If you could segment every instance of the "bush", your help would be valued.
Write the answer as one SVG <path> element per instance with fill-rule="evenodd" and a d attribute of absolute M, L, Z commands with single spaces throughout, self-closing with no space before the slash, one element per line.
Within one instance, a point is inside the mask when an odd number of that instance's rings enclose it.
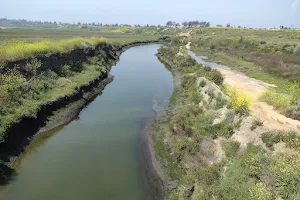
<path fill-rule="evenodd" d="M 266 184 L 265 184 L 261 182 L 258 183 L 254 186 L 249 189 L 250 193 L 251 199 L 256 200 L 272 200 L 272 194 L 267 188 Z"/>
<path fill-rule="evenodd" d="M 226 92 L 230 99 L 230 107 L 231 107 L 238 113 L 244 114 L 248 114 L 252 101 L 249 96 L 245 95 L 247 94 L 239 93 L 234 87 L 230 87 L 228 86 L 224 89 L 226 89 Z"/>
<path fill-rule="evenodd" d="M 68 65 L 64 65 L 59 71 L 59 75 L 64 77 L 68 77 L 72 75 L 72 71 L 70 69 L 72 68 Z"/>
<path fill-rule="evenodd" d="M 229 200 L 233 200 L 235 199 L 242 200 L 249 200 L 250 193 L 248 188 L 252 188 L 255 184 L 255 183 L 254 179 L 249 177 L 246 172 L 246 169 L 244 168 L 242 163 L 240 159 L 235 159 L 231 165 L 229 165 L 223 174 L 218 187 L 217 186 L 218 192 L 218 196 L 220 197 L 215 199 Z"/>
<path fill-rule="evenodd" d="M 64 86 L 72 84 L 72 81 L 66 78 L 59 78 L 57 81 L 58 86 L 60 87 L 64 87 Z"/>
<path fill-rule="evenodd" d="M 279 133 L 273 132 L 266 132 L 262 134 L 261 138 L 264 143 L 265 143 L 268 148 L 270 148 L 275 144 L 280 142 L 281 141 L 281 137 Z"/>
<path fill-rule="evenodd" d="M 293 132 L 282 133 L 278 132 L 265 132 L 267 133 L 263 133 L 261 137 L 266 146 L 270 148 L 275 144 L 280 142 L 284 142 L 285 143 L 287 147 L 292 148 L 296 150 L 300 151 L 300 136 Z"/>
<path fill-rule="evenodd" d="M 222 94 L 220 93 L 218 93 L 218 95 L 216 99 L 216 103 L 215 108 L 217 110 L 222 108 L 228 103 L 227 100 L 228 99 L 223 98 Z"/>
<path fill-rule="evenodd" d="M 77 72 L 81 72 L 84 68 L 83 63 L 79 62 L 75 62 L 77 63 L 73 63 L 70 68 L 71 71 Z"/>
<path fill-rule="evenodd" d="M 252 131 L 254 130 L 259 126 L 263 126 L 263 122 L 260 121 L 256 119 L 252 122 L 252 124 L 250 128 Z"/>
<path fill-rule="evenodd" d="M 228 157 L 232 157 L 236 156 L 237 153 L 239 149 L 240 145 L 241 144 L 237 141 L 228 141 L 230 142 L 225 142 L 223 145 L 223 147 L 225 151 L 225 155 Z"/>
<path fill-rule="evenodd" d="M 218 71 L 214 69 L 212 70 L 207 74 L 207 78 L 212 81 L 216 84 L 218 85 L 222 85 L 224 80 L 224 78 L 222 74 Z"/>
<path fill-rule="evenodd" d="M 22 94 L 22 86 L 25 84 L 26 80 L 19 72 L 15 70 L 11 70 L 11 71 L 5 74 L 2 74 L 0 77 L 0 89 L 2 92 L 3 93 L 7 93 L 11 101 L 20 101 L 20 98 Z"/>
<path fill-rule="evenodd" d="M 300 45 L 297 45 L 294 49 L 293 53 L 297 55 L 300 55 Z"/>
<path fill-rule="evenodd" d="M 27 75 L 31 76 L 35 76 L 38 68 L 41 67 L 42 64 L 41 61 L 40 61 L 35 58 L 30 61 L 31 62 L 26 63 L 26 66 L 25 67 L 27 71 Z"/>
<path fill-rule="evenodd" d="M 204 87 L 206 86 L 206 81 L 204 80 L 202 80 L 199 85 L 199 86 L 203 88 Z"/>

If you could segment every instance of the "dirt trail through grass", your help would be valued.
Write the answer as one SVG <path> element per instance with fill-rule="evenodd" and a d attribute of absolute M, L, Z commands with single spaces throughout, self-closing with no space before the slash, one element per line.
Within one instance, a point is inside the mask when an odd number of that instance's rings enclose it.
<path fill-rule="evenodd" d="M 265 128 L 270 130 L 289 131 L 300 131 L 300 121 L 291 119 L 281 114 L 271 106 L 259 100 L 259 96 L 269 87 L 273 87 L 275 86 L 252 78 L 247 77 L 246 75 L 240 74 L 237 72 L 221 69 L 217 69 L 224 75 L 225 79 L 225 84 L 236 87 L 238 91 L 249 95 L 254 101 L 250 109 L 252 116 L 258 120 L 263 122 Z"/>
<path fill-rule="evenodd" d="M 265 128 L 269 130 L 286 131 L 295 131 L 300 132 L 300 121 L 289 118 L 279 113 L 279 111 L 275 110 L 273 106 L 271 106 L 266 103 L 259 100 L 260 95 L 269 87 L 277 87 L 274 85 L 272 85 L 259 80 L 254 79 L 247 76 L 236 71 L 227 70 L 216 67 L 225 77 L 224 83 L 230 86 L 236 87 L 238 91 L 244 93 L 248 95 L 253 99 L 253 103 L 250 109 L 251 115 L 258 120 L 263 122 Z M 190 49 L 191 41 L 186 46 L 187 49 Z"/>

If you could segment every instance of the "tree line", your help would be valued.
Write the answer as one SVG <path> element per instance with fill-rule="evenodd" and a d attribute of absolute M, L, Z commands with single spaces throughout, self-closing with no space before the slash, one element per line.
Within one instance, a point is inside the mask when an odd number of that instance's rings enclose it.
<path fill-rule="evenodd" d="M 178 28 L 182 26 L 184 28 L 202 27 L 210 27 L 210 22 L 205 21 L 201 21 L 195 20 L 197 21 L 185 21 L 181 23 L 181 24 L 174 21 L 168 21 L 166 24 L 167 27 L 171 27 Z"/>

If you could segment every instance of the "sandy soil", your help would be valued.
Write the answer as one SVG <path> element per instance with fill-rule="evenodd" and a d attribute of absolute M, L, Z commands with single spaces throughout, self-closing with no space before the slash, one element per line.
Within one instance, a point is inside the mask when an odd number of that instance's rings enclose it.
<path fill-rule="evenodd" d="M 189 43 L 186 45 L 186 47 L 189 51 L 190 49 L 191 42 L 187 42 Z"/>
<path fill-rule="evenodd" d="M 281 114 L 271 106 L 263 102 L 259 101 L 259 96 L 269 87 L 276 87 L 276 86 L 251 78 L 247 77 L 247 76 L 234 71 L 232 71 L 221 69 L 217 69 L 225 76 L 225 84 L 236 87 L 239 92 L 245 93 L 249 95 L 254 101 L 250 109 L 251 111 L 251 115 L 255 118 L 263 122 L 264 124 L 264 128 L 271 130 L 288 131 L 300 131 L 300 121 L 291 119 Z"/>

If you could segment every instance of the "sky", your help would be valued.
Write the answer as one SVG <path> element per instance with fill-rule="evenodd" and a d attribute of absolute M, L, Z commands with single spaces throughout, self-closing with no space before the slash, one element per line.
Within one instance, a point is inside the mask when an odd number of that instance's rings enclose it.
<path fill-rule="evenodd" d="M 170 20 L 180 22 L 192 20 L 209 21 L 213 25 L 230 23 L 234 26 L 256 27 L 261 28 L 285 26 L 292 26 L 300 28 L 300 0 L 147 0 L 149 1 L 141 0 L 0 0 L 0 18 L 18 19 L 22 19 L 44 21 L 50 21 L 75 23 L 80 22 L 92 23 L 92 22 L 108 24 L 116 23 L 121 24 L 139 24 L 143 25 L 147 24 L 164 25 Z"/>

